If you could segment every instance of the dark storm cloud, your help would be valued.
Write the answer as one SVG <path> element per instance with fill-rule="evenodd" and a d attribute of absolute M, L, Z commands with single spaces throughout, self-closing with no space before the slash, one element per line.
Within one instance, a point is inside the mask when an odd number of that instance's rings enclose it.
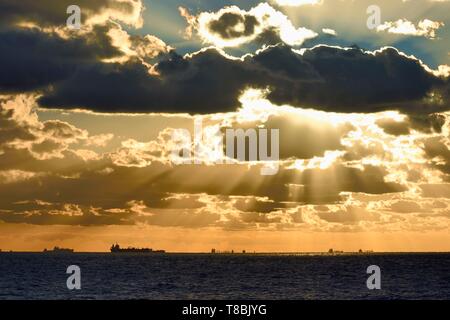
<path fill-rule="evenodd" d="M 148 69 L 139 62 L 134 61 L 124 64 L 99 64 L 82 68 L 71 78 L 55 86 L 54 91 L 47 94 L 39 101 L 43 107 L 51 107 L 76 108 L 81 106 L 98 111 L 109 112 L 178 112 L 209 113 L 221 111 L 234 111 L 238 103 L 237 99 L 246 84 L 256 84 L 261 87 L 265 85 L 265 73 L 244 64 L 225 58 L 215 50 L 208 50 L 189 59 L 185 59 L 175 53 L 171 54 L 170 58 L 160 63 L 157 68 L 162 76 L 152 76 L 148 74 Z M 254 77 L 259 73 L 261 77 Z"/>
<path fill-rule="evenodd" d="M 69 15 L 65 12 L 70 5 L 77 5 L 81 8 L 82 16 L 82 23 L 84 23 L 85 19 L 98 14 L 102 14 L 105 10 L 110 9 L 127 14 L 132 14 L 138 2 L 133 0 L 119 2 L 114 0 L 79 0 L 75 1 L 69 0 L 19 0 L 2 0 L 0 3 L 0 26 L 9 26 L 25 22 L 30 22 L 43 27 L 48 26 L 64 26 Z"/>
<path fill-rule="evenodd" d="M 97 64 L 79 68 L 74 76 L 55 85 L 54 90 L 40 99 L 42 106 L 50 107 L 77 108 L 81 106 L 98 111 L 161 112 L 173 112 L 210 113 L 235 110 L 239 104 L 238 97 L 245 88 L 270 88 L 271 92 L 268 97 L 274 103 L 339 112 L 372 112 L 396 109 L 408 113 L 430 113 L 447 109 L 448 105 L 431 101 L 423 102 L 430 90 L 436 88 L 446 88 L 448 83 L 426 71 L 419 61 L 406 57 L 390 47 L 374 54 L 364 52 L 358 48 L 346 49 L 322 46 L 313 48 L 300 55 L 287 46 L 281 45 L 265 49 L 252 56 L 247 56 L 243 59 L 230 60 L 214 49 L 207 49 L 191 56 L 182 57 L 173 52 L 156 66 L 159 76 L 149 75 L 147 69 L 139 63 L 132 61 L 126 64 Z"/>
<path fill-rule="evenodd" d="M 111 46 L 105 35 L 106 28 L 98 26 L 93 29 L 93 32 L 83 37 L 66 39 L 61 38 L 55 34 L 49 34 L 41 32 L 36 29 L 12 29 L 0 31 L 0 92 L 6 93 L 36 90 L 69 78 L 73 75 L 79 66 L 96 62 L 98 59 L 109 58 L 120 55 L 116 48 Z"/>
<path fill-rule="evenodd" d="M 405 102 L 417 101 L 424 98 L 431 88 L 441 82 L 423 68 L 417 60 L 410 59 L 400 54 L 394 48 L 388 48 L 375 54 L 366 53 L 358 48 L 344 50 L 339 48 L 321 46 L 305 51 L 303 56 L 295 56 L 291 51 L 284 47 L 278 47 L 273 50 L 268 50 L 255 57 L 263 65 L 275 64 L 272 68 L 272 72 L 282 72 L 288 76 L 287 86 L 280 86 L 274 89 L 270 96 L 274 102 L 308 106 L 329 111 L 348 112 L 372 112 L 391 109 L 400 109 L 407 112 L 412 111 Z M 308 69 L 312 71 L 305 74 Z M 302 64 L 309 67 L 305 68 Z"/>
<path fill-rule="evenodd" d="M 238 97 L 248 87 L 270 89 L 269 99 L 274 103 L 339 112 L 372 112 L 396 109 L 411 114 L 426 114 L 448 109 L 449 82 L 426 71 L 419 61 L 408 57 L 390 47 L 373 53 L 365 52 L 358 48 L 344 49 L 336 47 L 320 46 L 305 50 L 302 55 L 286 45 L 272 46 L 240 59 L 230 59 L 215 49 L 208 49 L 183 57 L 174 52 L 159 57 L 160 61 L 154 68 L 158 75 L 149 72 L 149 66 L 142 63 L 142 59 L 127 57 L 126 63 L 105 63 L 103 59 L 123 57 L 124 53 L 112 45 L 112 40 L 108 34 L 113 26 L 108 22 L 92 25 L 88 33 L 79 36 L 75 33 L 64 39 L 55 32 L 15 27 L 14 22 L 32 21 L 39 25 L 54 24 L 67 14 L 58 7 L 67 5 L 66 1 L 58 2 L 57 8 L 53 8 L 48 0 L 37 5 L 30 1 L 19 2 L 3 1 L 1 13 L 2 28 L 0 35 L 0 93 L 13 93 L 40 90 L 43 94 L 39 102 L 45 108 L 85 108 L 102 112 L 170 112 L 209 113 L 233 111 L 240 105 Z M 210 23 L 210 27 L 222 36 L 231 38 L 252 33 L 259 23 L 249 16 L 228 12 Z M 139 2 L 130 0 L 122 2 L 104 0 L 79 3 L 90 15 L 102 14 L 105 8 L 132 15 Z M 274 43 L 278 40 L 270 29 L 257 40 L 263 43 Z M 435 94 L 432 100 L 429 95 L 431 91 Z"/>
<path fill-rule="evenodd" d="M 248 36 L 252 36 L 255 32 L 255 28 L 259 25 L 259 23 L 255 16 L 249 15 L 243 15 L 238 13 L 232 12 L 224 12 L 217 20 L 213 20 L 208 23 L 208 27 L 211 32 L 218 34 L 221 38 L 226 39 L 230 39 Z"/>

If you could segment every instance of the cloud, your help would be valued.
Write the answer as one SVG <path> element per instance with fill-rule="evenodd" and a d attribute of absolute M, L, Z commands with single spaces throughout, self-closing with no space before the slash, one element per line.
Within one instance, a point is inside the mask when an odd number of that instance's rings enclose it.
<path fill-rule="evenodd" d="M 437 76 L 445 78 L 449 78 L 450 76 L 450 66 L 446 65 L 439 65 L 437 70 L 436 70 L 434 74 Z"/>
<path fill-rule="evenodd" d="M 450 198 L 450 184 L 422 184 L 420 186 L 422 190 L 422 195 L 423 197 L 436 198 Z"/>
<path fill-rule="evenodd" d="M 255 28 L 260 24 L 255 17 L 251 15 L 241 15 L 231 12 L 226 12 L 221 14 L 217 20 L 212 20 L 208 23 L 208 27 L 211 32 L 219 35 L 223 39 L 230 39 L 249 36 L 255 34 Z"/>
<path fill-rule="evenodd" d="M 174 166 L 166 161 L 170 130 L 166 127 L 155 140 L 145 141 L 125 139 L 119 148 L 111 148 L 95 157 L 82 156 L 78 147 L 98 138 L 66 122 L 59 120 L 39 120 L 33 110 L 35 100 L 19 96 L 3 100 L 0 121 L 11 128 L 18 127 L 34 133 L 31 137 L 4 139 L 0 151 L 0 221 L 14 224 L 103 226 L 108 225 L 151 225 L 164 227 L 203 228 L 213 227 L 228 230 L 284 230 L 341 231 L 435 229 L 445 224 L 448 215 L 444 212 L 450 203 L 445 198 L 434 204 L 428 197 L 447 197 L 447 186 L 436 173 L 443 160 L 449 156 L 444 137 L 438 140 L 436 131 L 416 133 L 412 128 L 406 137 L 383 133 L 376 124 L 378 119 L 392 119 L 413 125 L 409 117 L 391 112 L 367 115 L 332 114 L 318 111 L 272 106 L 267 110 L 269 102 L 260 96 L 257 100 L 241 99 L 244 104 L 238 112 L 213 116 L 204 116 L 206 123 L 219 123 L 223 125 L 280 127 L 287 135 L 281 137 L 280 144 L 285 156 L 293 159 L 280 161 L 280 171 L 275 176 L 261 176 L 259 166 L 246 163 L 227 165 L 188 165 Z M 43 157 L 32 154 L 55 153 L 40 141 L 56 140 L 66 147 L 59 156 Z M 358 152 L 357 141 L 366 149 L 351 159 L 343 158 L 346 151 Z M 414 169 L 420 173 L 414 183 L 405 176 Z M 329 157 L 329 152 L 338 151 L 337 156 Z M 263 108 L 250 110 L 255 104 Z M 46 149 L 33 151 L 32 147 Z"/>
<path fill-rule="evenodd" d="M 186 39 L 190 39 L 193 35 L 195 28 L 196 28 L 197 20 L 196 16 L 192 15 L 187 8 L 180 6 L 179 5 L 178 9 L 180 16 L 184 18 L 186 21 L 188 25 L 185 30 L 184 33 L 184 38 Z"/>
<path fill-rule="evenodd" d="M 130 219 L 133 213 L 128 210 L 104 210 L 96 208 L 79 206 L 71 204 L 57 204 L 41 205 L 38 203 L 33 210 L 28 210 L 21 213 L 0 213 L 0 219 L 8 223 L 25 223 L 37 225 L 76 225 L 83 226 L 106 225 L 128 225 L 135 224 Z"/>
<path fill-rule="evenodd" d="M 31 23 L 31 24 L 42 27 L 65 27 L 68 16 L 66 12 L 68 7 L 74 4 L 71 0 L 61 0 L 56 2 L 51 0 L 42 0 L 38 2 L 31 0 L 16 1 L 12 0 L 3 0 L 0 4 L 0 25 L 2 25 L 10 27 L 14 25 Z M 75 3 L 81 8 L 83 26 L 91 26 L 97 24 L 103 24 L 111 19 L 136 27 L 142 26 L 143 22 L 141 15 L 144 8 L 142 1 L 138 0 L 98 0 L 94 1 L 88 0 L 79 0 Z"/>
<path fill-rule="evenodd" d="M 30 179 L 36 175 L 35 173 L 31 172 L 24 171 L 18 170 L 7 170 L 5 171 L 0 171 L 0 183 L 7 184 L 14 183 Z"/>
<path fill-rule="evenodd" d="M 412 22 L 405 19 L 401 19 L 391 22 L 386 22 L 378 26 L 376 30 L 379 32 L 386 32 L 396 34 L 416 36 L 421 36 L 433 39 L 436 37 L 436 31 L 444 25 L 444 23 L 430 20 L 428 19 L 420 20 L 416 27 Z"/>
<path fill-rule="evenodd" d="M 376 121 L 376 124 L 380 127 L 387 133 L 393 135 L 408 135 L 410 132 L 410 126 L 408 122 L 393 120 L 395 119 L 383 118 L 385 119 L 380 119 Z"/>
<path fill-rule="evenodd" d="M 300 6 L 309 5 L 315 5 L 320 4 L 324 1 L 322 0 L 270 0 L 274 3 L 280 6 L 296 7 Z"/>
<path fill-rule="evenodd" d="M 197 30 L 199 36 L 205 43 L 212 44 L 218 47 L 235 47 L 249 42 L 256 41 L 261 43 L 272 44 L 272 42 L 267 43 L 269 33 L 271 41 L 275 36 L 278 41 L 294 46 L 299 46 L 306 40 L 318 36 L 314 31 L 302 27 L 296 28 L 286 15 L 276 10 L 267 3 L 262 3 L 248 11 L 243 10 L 236 6 L 225 7 L 216 12 L 203 12 L 194 17 L 188 13 L 186 8 L 180 8 L 181 15 L 185 17 L 189 25 L 186 33 L 191 35 L 193 30 Z"/>
<path fill-rule="evenodd" d="M 292 172 L 286 172 L 282 175 L 254 187 L 257 172 L 249 171 L 242 167 L 240 171 L 245 173 L 244 179 L 233 187 L 233 183 L 213 183 L 207 178 L 196 181 L 187 178 L 193 174 L 206 177 L 212 175 L 224 182 L 226 177 L 235 181 L 237 170 L 225 170 L 215 167 L 196 166 L 171 169 L 157 164 L 153 164 L 145 168 L 137 168 L 115 167 L 114 172 L 106 175 L 83 170 L 78 177 L 68 178 L 53 176 L 30 177 L 26 176 L 12 180 L 7 184 L 0 184 L 0 208 L 3 210 L 0 219 L 7 222 L 25 222 L 39 224 L 115 224 L 145 222 L 153 224 L 176 225 L 192 227 L 202 226 L 199 221 L 192 225 L 187 222 L 196 220 L 196 215 L 200 214 L 218 221 L 218 215 L 239 211 L 252 213 L 252 222 L 257 217 L 258 222 L 269 222 L 268 218 L 258 213 L 271 212 L 286 206 L 281 202 L 288 201 L 299 204 L 306 203 L 333 203 L 340 200 L 339 193 L 343 190 L 357 190 L 368 193 L 399 192 L 402 188 L 390 183 L 384 183 L 381 172 L 371 168 L 363 170 L 337 167 L 338 177 L 344 180 L 333 185 L 325 184 L 324 178 L 332 172 L 307 171 L 299 181 L 305 185 L 304 190 L 294 191 L 285 184 L 292 180 Z M 194 198 L 188 202 L 185 198 L 171 199 L 168 194 L 186 194 Z M 202 200 L 194 195 L 201 193 L 214 198 L 213 202 Z M 38 199 L 38 202 L 24 204 L 27 199 Z M 309 179 L 312 174 L 317 175 L 317 183 Z M 71 209 L 62 210 L 63 204 L 69 204 Z M 245 221 L 250 222 L 250 216 L 242 215 Z M 237 195 L 243 200 L 233 201 Z M 80 213 L 76 214 L 75 208 L 80 208 Z M 139 206 L 131 205 L 137 201 Z M 261 199 L 254 200 L 255 195 Z M 241 197 L 248 197 L 248 201 Z"/>
<path fill-rule="evenodd" d="M 420 212 L 424 211 L 418 203 L 413 201 L 403 200 L 399 200 L 392 203 L 391 202 L 390 208 L 392 211 L 401 213 L 405 213 Z"/>
<path fill-rule="evenodd" d="M 71 145 L 75 145 L 84 142 L 88 142 L 92 139 L 86 130 L 80 129 L 67 122 L 56 120 L 39 121 L 34 110 L 36 106 L 35 97 L 22 95 L 0 98 L 0 152 L 4 152 L 0 158 L 1 168 L 8 168 L 8 163 L 12 163 L 16 160 L 27 158 L 26 162 L 31 165 L 33 160 L 46 160 L 65 157 L 65 153 Z M 26 167 L 24 171 L 29 171 Z M 35 161 L 35 165 L 39 162 Z"/>
<path fill-rule="evenodd" d="M 101 27 L 94 29 L 93 33 L 85 36 L 68 39 L 64 39 L 53 33 L 49 34 L 33 29 L 26 29 L 4 30 L 0 31 L 0 63 L 2 70 L 0 77 L 0 90 L 7 93 L 28 91 L 40 89 L 68 78 L 74 74 L 79 65 L 89 65 L 101 59 L 111 58 L 120 55 L 119 51 L 109 43 L 107 39 L 101 37 Z"/>
<path fill-rule="evenodd" d="M 135 58 L 150 69 L 155 58 L 162 54 L 168 53 L 173 49 L 160 39 L 155 36 L 147 34 L 143 36 L 137 35 L 129 35 L 119 24 L 113 23 L 108 23 L 106 34 L 107 35 L 112 46 L 120 51 L 121 56 L 104 59 L 102 61 L 124 63 Z"/>
<path fill-rule="evenodd" d="M 167 156 L 168 135 L 163 130 L 157 140 L 146 142 L 125 140 L 121 147 L 99 156 L 82 158 L 76 146 L 79 141 L 86 143 L 95 137 L 71 124 L 58 120 L 39 121 L 32 110 L 33 100 L 25 100 L 21 96 L 2 104 L 3 111 L 12 110 L 14 112 L 2 112 L 4 119 L 9 121 L 9 127 L 17 127 L 34 133 L 22 139 L 15 136 L 1 144 L 0 165 L 3 178 L 0 184 L 0 209 L 14 213 L 12 217 L 1 219 L 7 221 L 19 221 L 44 210 L 44 203 L 56 205 L 53 210 L 62 210 L 59 204 L 69 204 L 80 208 L 87 220 L 73 220 L 85 224 L 93 223 L 91 212 L 108 212 L 112 209 L 126 211 L 131 201 L 140 201 L 153 210 L 158 208 L 201 209 L 207 201 L 194 195 L 201 194 L 218 197 L 245 212 L 273 211 L 277 208 L 286 208 L 283 202 L 302 203 L 325 203 L 340 201 L 342 192 L 386 193 L 403 191 L 405 187 L 397 183 L 385 181 L 386 172 L 381 168 L 366 166 L 362 168 L 352 168 L 337 162 L 324 169 L 312 167 L 298 172 L 283 166 L 278 174 L 272 177 L 261 177 L 258 165 L 249 167 L 245 163 L 221 166 L 198 165 L 184 166 L 173 166 L 164 160 Z M 332 128 L 325 120 L 316 124 L 320 129 L 314 135 L 330 140 L 329 144 L 315 146 L 306 143 L 300 149 L 285 136 L 282 140 L 286 156 L 298 158 L 322 155 L 326 149 L 343 148 L 339 137 L 347 132 L 346 126 Z M 314 139 L 304 135 L 310 127 L 306 122 L 316 122 L 314 118 L 306 118 L 300 114 L 285 111 L 276 116 L 268 117 L 264 124 L 269 127 L 280 126 L 287 129 L 291 136 L 301 136 L 305 139 Z M 53 223 L 64 223 L 66 214 L 56 212 L 43 215 Z M 112 220 L 100 213 L 99 223 Z M 29 203 L 25 208 L 23 202 L 38 199 L 39 203 Z M 193 174 L 202 179 L 191 179 Z M 246 123 L 252 126 L 259 123 Z M 39 221 L 29 220 L 34 223 Z"/>
<path fill-rule="evenodd" d="M 348 206 L 344 206 L 343 208 L 335 211 L 331 211 L 327 206 L 322 210 L 317 210 L 317 215 L 322 219 L 329 222 L 336 222 L 345 224 L 350 223 L 357 223 L 361 221 L 374 221 L 379 220 L 379 216 L 377 213 L 368 211 L 363 207 Z"/>
<path fill-rule="evenodd" d="M 92 25 L 89 31 L 63 35 L 58 31 L 24 27 L 5 28 L 0 31 L 0 93 L 34 92 L 40 95 L 39 105 L 48 108 L 77 109 L 81 108 L 102 112 L 153 112 L 210 113 L 233 111 L 239 106 L 239 97 L 248 88 L 269 89 L 268 100 L 279 105 L 286 104 L 298 107 L 338 112 L 373 112 L 395 109 L 409 114 L 432 113 L 447 110 L 446 102 L 450 95 L 446 66 L 434 71 L 413 57 L 409 57 L 393 48 L 385 48 L 372 52 L 364 51 L 356 47 L 348 48 L 317 46 L 309 49 L 293 50 L 291 46 L 284 44 L 273 45 L 239 58 L 233 57 L 216 48 L 207 48 L 182 57 L 157 37 L 150 35 L 131 35 L 116 22 L 104 21 Z M 285 16 L 265 3 L 246 11 L 233 6 L 214 13 L 204 12 L 197 16 L 199 30 L 212 30 L 224 41 L 240 41 L 249 37 L 274 43 L 279 35 L 283 40 L 283 30 L 290 34 L 294 44 L 297 31 Z M 51 14 L 52 10 L 42 6 L 36 19 Z M 127 8 L 131 2 L 136 5 L 137 1 L 123 0 L 119 7 Z M 13 4 L 8 10 L 20 11 L 20 6 Z"/>
<path fill-rule="evenodd" d="M 338 112 L 358 112 L 365 113 L 396 109 L 406 113 L 431 113 L 446 110 L 445 97 L 448 93 L 448 80 L 435 76 L 417 59 L 409 57 L 390 47 L 373 52 L 367 52 L 357 48 L 345 48 L 322 46 L 296 51 L 286 45 L 270 46 L 252 55 L 247 55 L 240 59 L 229 57 L 217 49 L 209 48 L 183 57 L 173 52 L 159 62 L 153 69 L 157 75 L 150 75 L 147 68 L 139 62 L 130 61 L 122 64 L 93 64 L 79 67 L 76 73 L 65 81 L 60 81 L 53 86 L 53 90 L 42 96 L 39 101 L 42 106 L 60 108 L 85 108 L 102 112 L 166 112 L 211 113 L 235 110 L 239 105 L 239 97 L 246 88 L 269 89 L 268 99 L 274 103 Z"/>
<path fill-rule="evenodd" d="M 333 36 L 337 36 L 337 32 L 333 29 L 328 28 L 324 28 L 323 27 L 322 32 L 325 34 Z"/>
<path fill-rule="evenodd" d="M 306 114 L 300 115 L 294 111 L 283 110 L 273 115 L 268 115 L 264 121 L 239 121 L 231 123 L 230 126 L 236 129 L 240 128 L 244 130 L 262 128 L 270 130 L 279 129 L 280 146 L 279 155 L 281 159 L 293 158 L 298 159 L 309 159 L 316 156 L 321 157 L 326 151 L 343 150 L 344 146 L 341 144 L 341 140 L 346 134 L 352 130 L 352 125 L 348 123 L 337 124 L 315 116 Z"/>
<path fill-rule="evenodd" d="M 449 143 L 448 138 L 441 136 L 437 136 L 423 139 L 423 148 L 425 155 L 428 160 L 428 164 L 432 167 L 440 171 L 444 174 L 444 180 L 449 182 L 450 166 L 450 154 Z"/>
<path fill-rule="evenodd" d="M 80 30 L 70 30 L 65 27 L 66 7 L 72 3 L 64 0 L 55 5 L 52 1 L 41 1 L 38 5 L 33 1 L 26 0 L 19 3 L 15 1 L 6 1 L 1 2 L 0 24 L 5 24 L 0 31 L 0 64 L 3 71 L 0 76 L 0 92 L 7 93 L 17 93 L 28 91 L 45 90 L 58 81 L 65 80 L 77 73 L 77 69 L 93 65 L 112 62 L 123 63 L 133 60 L 138 61 L 150 69 L 156 57 L 161 54 L 168 52 L 173 49 L 157 37 L 148 34 L 140 35 L 131 35 L 123 29 L 122 24 L 138 27 L 142 25 L 141 14 L 144 8 L 141 0 L 112 0 L 84 1 L 78 3 L 82 11 L 82 15 L 85 20 Z"/>

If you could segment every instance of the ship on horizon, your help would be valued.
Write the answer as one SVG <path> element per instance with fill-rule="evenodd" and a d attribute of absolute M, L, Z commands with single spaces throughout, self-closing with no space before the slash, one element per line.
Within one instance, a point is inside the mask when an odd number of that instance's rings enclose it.
<path fill-rule="evenodd" d="M 61 248 L 57 246 L 56 246 L 51 250 L 49 250 L 45 248 L 43 251 L 43 253 L 73 253 L 74 251 L 74 249 L 65 248 Z"/>
<path fill-rule="evenodd" d="M 158 254 L 166 253 L 166 251 L 164 250 L 154 250 L 151 248 L 136 248 L 132 247 L 124 248 L 120 248 L 120 245 L 116 243 L 117 244 L 113 244 L 110 249 L 111 253 L 153 253 Z"/>

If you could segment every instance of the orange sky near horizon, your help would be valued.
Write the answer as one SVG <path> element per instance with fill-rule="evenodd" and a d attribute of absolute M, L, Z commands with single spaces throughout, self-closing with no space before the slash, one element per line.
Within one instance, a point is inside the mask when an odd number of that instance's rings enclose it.
<path fill-rule="evenodd" d="M 429 232 L 334 232 L 329 233 L 323 232 L 277 231 L 227 231 L 210 228 L 206 228 L 198 230 L 174 227 L 132 226 L 109 226 L 91 227 L 69 226 L 39 226 L 23 224 L 0 224 L 0 242 L 2 251 L 41 251 L 45 248 L 52 248 L 56 246 L 72 248 L 79 252 L 107 252 L 112 244 L 117 242 L 123 246 L 150 247 L 157 249 L 164 249 L 169 252 L 209 252 L 213 248 L 220 251 L 230 251 L 241 252 L 245 250 L 249 252 L 325 252 L 331 248 L 348 252 L 354 252 L 360 249 L 381 252 L 450 252 L 450 235 L 449 231 Z"/>

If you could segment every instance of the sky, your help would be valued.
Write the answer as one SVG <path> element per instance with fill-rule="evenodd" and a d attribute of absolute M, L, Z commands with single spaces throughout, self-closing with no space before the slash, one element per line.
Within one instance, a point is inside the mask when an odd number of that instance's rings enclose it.
<path fill-rule="evenodd" d="M 450 251 L 450 1 L 416 0 L 371 1 L 361 0 L 185 0 L 93 0 L 61 1 L 0 0 L 0 250 L 37 251 L 56 246 L 73 248 L 77 251 L 106 251 L 116 241 L 123 246 L 149 247 L 176 252 L 206 252 L 215 249 L 254 252 L 320 252 L 331 248 L 348 251 Z M 279 130 L 279 160 L 272 161 L 238 159 L 219 165 L 216 153 L 208 147 L 222 137 L 216 135 L 229 129 Z M 184 146 L 199 163 L 181 164 L 173 162 L 174 132 L 183 128 L 193 135 L 198 122 L 202 122 L 202 147 L 198 150 L 195 139 Z M 67 13 L 67 8 L 75 3 L 81 10 L 81 24 L 75 28 L 67 22 L 73 12 Z M 273 175 L 260 174 L 267 165 L 278 169 Z"/>

